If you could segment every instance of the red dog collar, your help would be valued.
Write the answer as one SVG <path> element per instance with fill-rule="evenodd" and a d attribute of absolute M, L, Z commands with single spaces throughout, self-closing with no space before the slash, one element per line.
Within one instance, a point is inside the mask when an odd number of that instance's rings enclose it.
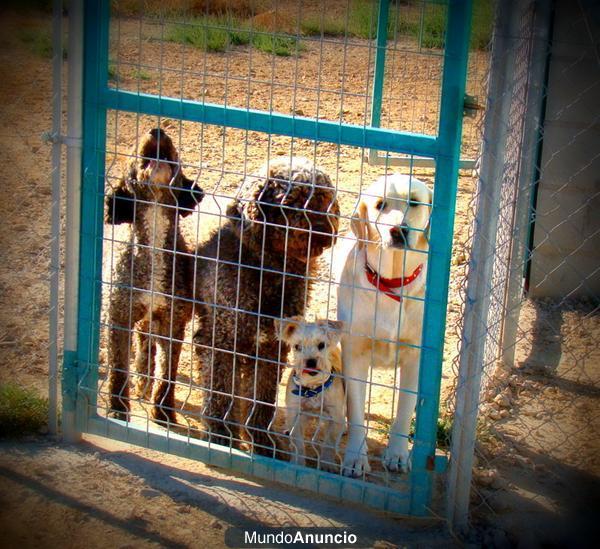
<path fill-rule="evenodd" d="M 398 302 L 402 302 L 402 297 L 391 291 L 396 288 L 402 287 L 411 283 L 421 274 L 423 268 L 423 264 L 418 265 L 411 275 L 404 277 L 389 279 L 382 277 L 368 265 L 368 262 L 365 262 L 365 270 L 367 279 L 371 284 L 391 298 Z"/>

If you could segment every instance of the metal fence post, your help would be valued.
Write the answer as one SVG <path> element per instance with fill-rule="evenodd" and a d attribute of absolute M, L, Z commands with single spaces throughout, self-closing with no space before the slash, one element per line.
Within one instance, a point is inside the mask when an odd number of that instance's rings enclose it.
<path fill-rule="evenodd" d="M 551 31 L 552 0 L 540 0 L 535 3 L 535 12 L 529 69 L 526 114 L 523 130 L 523 139 L 514 219 L 513 240 L 509 264 L 509 277 L 506 295 L 506 314 L 503 321 L 502 336 L 502 359 L 505 365 L 512 367 L 514 360 L 521 300 L 523 295 L 524 272 L 527 259 L 532 195 L 536 173 L 537 154 L 541 137 L 545 83 L 548 60 L 548 49 Z"/>
<path fill-rule="evenodd" d="M 497 5 L 495 30 L 491 57 L 489 91 L 485 119 L 477 204 L 465 305 L 458 377 L 456 393 L 456 406 L 452 433 L 451 458 L 448 476 L 447 505 L 447 517 L 451 525 L 458 531 L 464 530 L 468 525 L 471 480 L 483 360 L 486 343 L 487 316 L 490 299 L 490 281 L 494 262 L 501 187 L 498 183 L 504 164 L 504 150 L 508 131 L 506 123 L 511 103 L 511 95 L 505 92 L 514 67 L 514 57 L 505 54 L 510 50 L 510 42 L 515 39 L 510 32 L 520 13 L 511 0 L 500 0 Z"/>
<path fill-rule="evenodd" d="M 83 0 L 74 0 L 69 3 L 68 84 L 68 127 L 66 185 L 65 278 L 64 319 L 64 365 L 62 385 L 63 395 L 63 406 L 62 429 L 65 440 L 72 442 L 78 441 L 81 436 L 76 423 L 77 366 L 76 360 L 77 338 L 77 314 L 78 292 L 80 208 L 82 116 L 83 50 Z"/>
<path fill-rule="evenodd" d="M 58 344 L 59 308 L 60 241 L 61 185 L 62 167 L 61 163 L 62 145 L 60 137 L 62 130 L 62 65 L 63 61 L 62 50 L 63 29 L 62 22 L 62 0 L 53 0 L 53 109 L 52 140 L 52 188 L 51 221 L 50 284 L 49 337 L 49 356 L 48 429 L 51 434 L 56 434 L 58 430 L 58 360 L 59 348 Z"/>

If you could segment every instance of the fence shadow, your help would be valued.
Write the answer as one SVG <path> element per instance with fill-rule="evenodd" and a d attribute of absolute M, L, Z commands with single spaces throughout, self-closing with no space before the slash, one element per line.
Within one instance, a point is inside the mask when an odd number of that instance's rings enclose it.
<path fill-rule="evenodd" d="M 38 463 L 46 463 L 47 453 L 54 448 L 73 452 L 73 463 L 77 463 L 76 455 L 91 456 L 98 460 L 117 465 L 143 481 L 154 495 L 148 496 L 152 499 L 160 495 L 171 499 L 166 508 L 164 500 L 159 504 L 166 509 L 188 506 L 232 526 L 251 530 L 263 527 L 328 527 L 339 528 L 356 534 L 362 546 L 372 546 L 376 542 L 396 545 L 399 539 L 407 547 L 451 547 L 458 546 L 440 519 L 399 518 L 347 502 L 340 502 L 302 490 L 243 476 L 229 476 L 226 472 L 203 466 L 204 470 L 199 472 L 185 469 L 194 463 L 174 457 L 168 459 L 180 460 L 174 465 L 157 461 L 165 457 L 158 453 L 151 458 L 137 454 L 133 448 L 109 450 L 89 439 L 77 445 L 53 444 L 51 449 L 46 438 L 34 442 L 9 444 L 2 447 L 8 452 L 16 451 L 29 465 L 23 467 L 6 462 L 0 465 L 0 481 L 3 490 L 7 483 L 16 483 L 38 495 L 49 504 L 58 504 L 77 511 L 146 542 L 154 542 L 161 546 L 177 548 L 185 547 L 180 541 L 171 539 L 165 532 L 157 532 L 142 518 L 121 518 L 110 510 L 82 500 L 72 485 L 63 489 L 57 484 L 56 469 L 52 469 L 40 476 Z M 85 476 L 85 470 L 76 466 L 71 474 Z M 141 494 L 126 496 L 146 501 L 145 506 L 152 504 Z M 131 482 L 129 475 L 122 475 L 123 483 Z M 133 505 L 137 499 L 131 499 Z"/>
<path fill-rule="evenodd" d="M 385 514 L 372 511 L 364 507 L 346 502 L 342 504 L 323 497 L 315 498 L 313 493 L 251 478 L 226 476 L 225 470 L 215 476 L 202 472 L 192 472 L 182 467 L 159 463 L 129 451 L 108 452 L 100 450 L 102 458 L 112 462 L 143 478 L 150 487 L 168 496 L 176 503 L 199 508 L 220 520 L 241 528 L 253 528 L 269 526 L 328 527 L 347 527 L 362 540 L 372 544 L 378 539 L 397 544 L 398 538 L 408 543 L 414 542 L 443 546 L 452 546 L 453 541 L 441 521 L 428 519 L 408 519 L 401 521 L 394 520 Z M 100 449 L 87 441 L 83 449 L 93 453 Z"/>
<path fill-rule="evenodd" d="M 517 439 L 506 436 L 508 442 L 515 447 L 519 454 L 529 459 L 536 466 L 536 471 L 506 463 L 497 465 L 501 476 L 510 489 L 483 489 L 479 492 L 495 513 L 493 520 L 495 524 L 509 532 L 514 542 L 525 547 L 587 547 L 591 539 L 597 539 L 600 534 L 600 524 L 597 518 L 597 511 L 600 507 L 600 478 L 592 474 L 573 467 L 541 453 L 533 451 Z M 527 524 L 527 528 L 523 529 L 523 524 Z"/>
<path fill-rule="evenodd" d="M 563 344 L 563 335 L 561 331 L 563 323 L 562 307 L 550 306 L 539 299 L 532 299 L 531 302 L 535 311 L 535 320 L 531 330 L 531 351 L 520 367 L 524 373 L 552 376 L 557 372 L 561 357 Z"/>
<path fill-rule="evenodd" d="M 99 520 L 111 526 L 127 532 L 147 541 L 157 543 L 162 546 L 176 549 L 186 547 L 185 545 L 172 540 L 148 529 L 143 521 L 134 521 L 127 519 L 122 519 L 98 507 L 85 503 L 74 497 L 51 487 L 38 480 L 11 469 L 0 466 L 0 476 L 20 485 L 53 502 L 79 511 L 91 517 Z"/>

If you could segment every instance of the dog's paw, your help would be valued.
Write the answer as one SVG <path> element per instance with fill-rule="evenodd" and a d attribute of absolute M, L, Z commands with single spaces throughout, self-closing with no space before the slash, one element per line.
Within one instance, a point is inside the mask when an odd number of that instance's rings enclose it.
<path fill-rule="evenodd" d="M 390 444 L 384 452 L 382 459 L 385 469 L 389 471 L 405 473 L 409 472 L 411 468 L 410 452 L 406 449 L 400 449 L 394 448 Z"/>
<path fill-rule="evenodd" d="M 171 409 L 166 409 L 158 405 L 154 405 L 151 411 L 151 417 L 154 422 L 160 425 L 167 427 L 170 425 L 177 424 L 177 420 L 175 412 Z"/>
<path fill-rule="evenodd" d="M 306 462 L 305 458 L 303 455 L 297 454 L 293 454 L 290 459 L 290 462 L 296 465 L 303 466 L 305 466 Z"/>
<path fill-rule="evenodd" d="M 152 391 L 152 384 L 147 376 L 140 376 L 135 383 L 135 387 L 136 393 L 139 398 L 146 400 L 150 400 Z"/>
<path fill-rule="evenodd" d="M 129 421 L 129 413 L 128 411 L 116 410 L 112 410 L 107 413 L 107 417 L 113 419 L 115 419 L 127 422 Z"/>
<path fill-rule="evenodd" d="M 327 472 L 337 474 L 341 473 L 340 472 L 340 465 L 334 462 L 321 462 L 320 469 Z"/>
<path fill-rule="evenodd" d="M 340 465 L 336 457 L 336 453 L 329 449 L 325 449 L 322 453 L 320 457 L 320 469 L 328 472 L 335 473 L 340 473 Z"/>
<path fill-rule="evenodd" d="M 342 466 L 342 475 L 350 477 L 360 477 L 364 474 L 370 472 L 370 466 L 368 462 L 368 458 L 366 452 L 358 451 L 359 452 L 348 450 L 345 455 Z"/>
<path fill-rule="evenodd" d="M 107 412 L 107 417 L 127 422 L 130 420 L 129 401 L 129 395 L 127 395 L 122 397 L 118 395 L 111 395 L 110 408 Z"/>

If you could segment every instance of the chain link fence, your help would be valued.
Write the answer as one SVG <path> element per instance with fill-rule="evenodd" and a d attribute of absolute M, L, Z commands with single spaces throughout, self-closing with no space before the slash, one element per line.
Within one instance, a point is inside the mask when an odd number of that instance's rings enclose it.
<path fill-rule="evenodd" d="M 490 64 L 486 113 L 481 128 L 483 140 L 475 188 L 468 214 L 469 237 L 455 244 L 455 256 L 467 259 L 455 268 L 462 310 L 455 330 L 461 344 L 452 365 L 457 384 L 448 399 L 448 409 L 454 413 L 452 461 L 448 479 L 448 514 L 457 527 L 465 527 L 485 514 L 498 527 L 510 531 L 515 514 L 527 514 L 531 528 L 516 534 L 520 541 L 545 542 L 572 541 L 565 533 L 591 516 L 586 504 L 598 483 L 600 464 L 596 451 L 600 425 L 597 403 L 600 383 L 599 260 L 598 249 L 600 225 L 594 215 L 598 205 L 598 94 L 600 79 L 598 10 L 590 3 L 535 2 L 524 0 L 516 2 L 498 1 Z M 502 543 L 492 532 L 486 542 L 496 546 Z"/>

